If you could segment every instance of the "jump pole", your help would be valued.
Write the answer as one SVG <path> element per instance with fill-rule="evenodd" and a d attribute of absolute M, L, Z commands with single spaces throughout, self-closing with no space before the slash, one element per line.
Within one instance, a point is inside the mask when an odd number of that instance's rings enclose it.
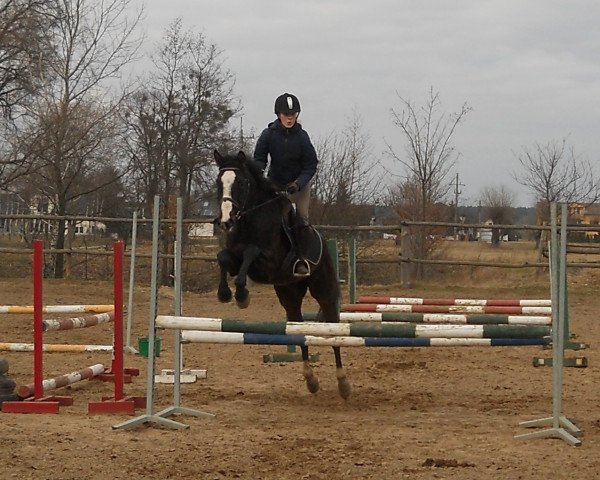
<path fill-rule="evenodd" d="M 159 411 L 156 415 L 164 418 L 173 415 L 182 414 L 197 417 L 215 417 L 212 414 L 181 406 L 180 388 L 182 371 L 182 352 L 181 329 L 174 329 L 174 346 L 175 352 L 173 381 L 174 385 L 173 394 L 173 405 Z M 182 238 L 183 216 L 182 199 L 178 196 L 177 204 L 176 240 L 174 247 L 174 276 L 175 300 L 174 309 L 176 315 L 182 315 Z"/>
<path fill-rule="evenodd" d="M 507 306 L 453 305 L 414 305 L 392 304 L 346 304 L 342 306 L 341 311 L 348 312 L 402 312 L 425 313 L 450 313 L 495 314 L 518 315 L 551 315 L 552 311 L 552 307 L 544 306 Z"/>
<path fill-rule="evenodd" d="M 33 398 L 28 399 L 20 402 L 14 401 L 3 402 L 2 407 L 2 412 L 15 413 L 59 413 L 59 407 L 73 405 L 73 398 L 69 396 L 44 396 L 43 379 L 43 330 L 42 326 L 43 306 L 43 244 L 41 240 L 35 240 L 33 244 L 33 284 L 34 296 L 33 300 L 34 330 L 34 369 Z"/>
<path fill-rule="evenodd" d="M 386 337 L 364 337 L 338 336 L 326 337 L 307 335 L 279 335 L 248 333 L 222 332 L 194 330 L 183 330 L 182 335 L 182 341 L 192 343 L 221 344 L 272 345 L 321 346 L 360 347 L 450 347 L 465 346 L 488 347 L 527 346 L 543 345 L 548 342 L 542 338 L 422 338 Z"/>
<path fill-rule="evenodd" d="M 341 337 L 418 338 L 471 338 L 538 339 L 549 339 L 543 342 L 534 343 L 541 344 L 549 343 L 550 327 L 546 326 L 504 325 L 438 325 L 400 324 L 396 322 L 366 323 L 339 323 L 274 321 L 268 322 L 228 319 L 158 315 L 156 321 L 156 326 L 160 328 L 180 330 L 190 330 L 250 334 L 283 335 L 292 336 L 296 335 L 328 337 L 332 336 Z"/>
<path fill-rule="evenodd" d="M 48 353 L 73 353 L 96 352 L 113 352 L 113 345 L 85 345 L 63 344 L 43 344 L 42 351 Z M 25 343 L 0 343 L 0 351 L 19 352 L 35 352 L 35 344 Z"/>
<path fill-rule="evenodd" d="M 44 392 L 67 386 L 86 379 L 90 379 L 102 373 L 105 368 L 103 364 L 96 364 L 89 367 L 64 375 L 49 379 L 43 380 L 42 385 Z M 35 384 L 28 384 L 19 387 L 17 391 L 18 396 L 23 399 L 26 399 L 35 395 Z"/>
<path fill-rule="evenodd" d="M 477 306 L 551 306 L 551 299 L 477 299 L 455 298 L 430 298 L 408 297 L 376 296 L 360 296 L 357 303 L 366 304 L 389 304 L 412 305 L 445 305 L 449 306 L 454 305 Z"/>
<path fill-rule="evenodd" d="M 42 321 L 42 328 L 44 332 L 50 331 L 75 329 L 80 328 L 84 328 L 114 321 L 114 311 L 111 312 L 88 316 L 79 317 L 64 319 L 46 319 Z"/>
<path fill-rule="evenodd" d="M 42 307 L 42 313 L 59 314 L 86 313 L 104 313 L 112 311 L 115 307 L 112 305 L 51 305 Z M 0 306 L 0 314 L 34 314 L 34 306 Z"/>
<path fill-rule="evenodd" d="M 124 396 L 124 367 L 123 320 L 123 268 L 124 246 L 122 241 L 118 241 L 113 244 L 113 296 L 114 302 L 113 357 L 110 371 L 98 376 L 102 379 L 114 381 L 114 396 L 102 397 L 102 401 L 88 402 L 88 414 L 94 414 L 117 413 L 134 414 L 136 407 L 141 408 L 145 401 L 145 397 L 138 397 Z M 139 374 L 139 370 L 127 369 L 128 375 Z"/>
<path fill-rule="evenodd" d="M 128 291 L 127 318 L 125 352 L 137 354 L 138 352 L 131 344 L 131 333 L 133 317 L 134 304 L 133 300 L 135 280 L 136 247 L 137 241 L 137 211 L 134 211 L 132 219 L 132 228 L 131 245 L 129 278 Z"/>
<path fill-rule="evenodd" d="M 551 325 L 551 317 L 545 316 L 508 315 L 494 314 L 447 314 L 425 313 L 399 312 L 340 312 L 340 322 L 348 323 L 357 322 L 387 322 L 410 323 L 441 324 L 470 324 L 477 325 L 498 324 L 521 325 Z M 317 312 L 308 312 L 303 314 L 303 320 L 321 320 L 322 316 Z"/>
<path fill-rule="evenodd" d="M 156 425 L 172 429 L 184 429 L 189 428 L 189 425 L 156 415 L 153 411 L 154 393 L 155 365 L 155 345 L 156 331 L 155 320 L 157 312 L 158 266 L 159 250 L 160 210 L 160 198 L 157 194 L 154 198 L 153 219 L 151 274 L 150 301 L 148 325 L 148 351 L 147 374 L 146 403 L 146 409 L 145 414 L 123 422 L 112 425 L 112 429 L 128 429 L 145 424 Z"/>
<path fill-rule="evenodd" d="M 579 446 L 583 443 L 577 437 L 581 434 L 581 430 L 562 414 L 563 363 L 564 359 L 565 323 L 567 311 L 566 304 L 567 281 L 566 260 L 567 232 L 567 206 L 564 202 L 561 207 L 561 222 L 560 229 L 561 237 L 559 242 L 557 228 L 557 203 L 551 203 L 550 269 L 551 273 L 551 286 L 553 310 L 553 339 L 552 343 L 553 357 L 552 369 L 553 387 L 552 401 L 553 407 L 552 416 L 536 420 L 521 422 L 519 426 L 528 427 L 551 426 L 544 430 L 514 436 L 518 439 L 547 438 L 558 438 L 573 446 Z"/>

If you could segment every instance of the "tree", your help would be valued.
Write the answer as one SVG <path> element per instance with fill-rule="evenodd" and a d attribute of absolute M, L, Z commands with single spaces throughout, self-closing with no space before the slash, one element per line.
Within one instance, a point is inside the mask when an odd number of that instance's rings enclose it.
<path fill-rule="evenodd" d="M 204 35 L 182 30 L 182 19 L 177 19 L 168 26 L 162 43 L 153 57 L 154 70 L 129 102 L 125 113 L 127 150 L 133 166 L 133 173 L 130 179 L 132 188 L 150 212 L 154 196 L 160 195 L 167 214 L 175 214 L 175 197 L 182 197 L 184 217 L 189 215 L 195 196 L 213 186 L 213 150 L 238 141 L 229 133 L 228 122 L 239 110 L 233 95 L 234 77 L 224 66 L 220 51 L 216 45 L 208 42 Z M 163 231 L 162 244 L 166 254 L 172 249 L 174 233 L 170 227 Z M 162 283 L 168 283 L 170 270 L 165 263 L 162 269 Z"/>
<path fill-rule="evenodd" d="M 533 147 L 523 147 L 522 152 L 516 156 L 522 167 L 522 174 L 514 173 L 513 176 L 518 183 L 530 189 L 535 196 L 538 206 L 538 221 L 543 222 L 549 221 L 549 207 L 552 202 L 569 202 L 592 203 L 600 198 L 600 180 L 591 163 L 576 156 L 573 147 L 569 145 L 564 137 L 560 142 L 551 140 L 544 144 L 536 142 Z"/>
<path fill-rule="evenodd" d="M 116 165 L 117 161 L 114 148 L 117 129 L 116 114 L 126 94 L 122 92 L 115 94 L 114 81 L 118 79 L 122 68 L 134 59 L 142 39 L 134 34 L 140 14 L 131 19 L 126 16 L 131 0 L 111 0 L 99 3 L 89 0 L 59 0 L 47 14 L 47 29 L 51 32 L 55 48 L 55 56 L 48 66 L 50 74 L 42 82 L 35 100 L 27 110 L 27 122 L 24 135 L 33 135 L 29 148 L 33 151 L 34 171 L 29 180 L 38 188 L 38 192 L 50 201 L 56 214 L 62 216 L 71 213 L 74 201 L 105 186 L 90 179 L 109 164 Z M 65 220 L 60 220 L 57 226 L 55 248 L 63 249 L 65 241 Z M 55 256 L 54 273 L 57 278 L 63 277 L 63 254 Z"/>
<path fill-rule="evenodd" d="M 53 48 L 45 20 L 53 2 L 41 0 L 1 0 L 0 5 L 0 109 L 2 113 L 0 120 L 0 135 L 3 141 L 0 150 L 0 189 L 6 189 L 18 178 L 29 173 L 32 166 L 32 157 L 27 144 L 20 144 L 18 135 L 20 124 L 19 120 L 23 112 L 23 108 L 30 102 L 48 71 L 48 63 L 53 57 Z"/>
<path fill-rule="evenodd" d="M 439 95 L 430 88 L 428 99 L 423 107 L 417 108 L 411 101 L 398 96 L 401 103 L 401 110 L 391 109 L 394 125 L 400 129 L 401 135 L 406 142 L 405 152 L 402 156 L 388 143 L 388 151 L 392 159 L 403 171 L 402 179 L 391 188 L 389 202 L 393 205 L 402 206 L 402 214 L 409 215 L 408 220 L 435 221 L 441 210 L 438 206 L 447 194 L 451 185 L 447 178 L 456 161 L 458 155 L 452 143 L 453 136 L 457 128 L 471 109 L 465 102 L 457 113 L 442 113 Z M 424 228 L 418 228 L 414 234 L 414 254 L 421 258 L 426 258 L 432 249 L 431 232 Z M 418 272 L 422 276 L 422 268 Z"/>
<path fill-rule="evenodd" d="M 318 157 L 320 162 L 318 170 L 313 181 L 314 194 L 311 209 L 311 215 L 313 223 L 340 224 L 354 224 L 362 222 L 359 217 L 371 218 L 371 211 L 364 206 L 373 203 L 378 193 L 380 185 L 380 179 L 374 168 L 378 162 L 373 160 L 369 136 L 363 131 L 362 120 L 359 113 L 354 110 L 340 133 L 334 132 L 328 136 L 315 142 Z"/>
<path fill-rule="evenodd" d="M 389 143 L 388 151 L 392 159 L 405 170 L 404 178 L 410 183 L 417 183 L 418 187 L 410 190 L 420 198 L 413 199 L 418 203 L 418 216 L 416 220 L 428 220 L 429 208 L 444 199 L 450 188 L 450 184 L 447 180 L 447 176 L 454 165 L 457 155 L 451 141 L 457 127 L 471 109 L 465 102 L 458 112 L 449 114 L 444 112 L 440 112 L 441 105 L 439 94 L 430 89 L 428 99 L 425 105 L 419 109 L 410 101 L 398 96 L 402 105 L 402 111 L 391 109 L 394 125 L 399 128 L 406 142 L 405 155 L 399 155 Z"/>
<path fill-rule="evenodd" d="M 51 8 L 52 1 L 38 0 L 1 0 L 0 5 L 0 106 L 5 118 L 12 118 L 16 111 L 37 88 L 40 82 L 42 75 L 47 70 L 47 63 L 52 55 L 52 46 L 44 20 Z"/>
<path fill-rule="evenodd" d="M 498 187 L 494 186 L 484 187 L 481 192 L 481 204 L 484 208 L 484 215 L 496 225 L 501 224 L 508 225 L 512 223 L 512 210 L 515 196 L 513 192 L 503 185 Z M 500 239 L 503 233 L 497 228 L 492 228 L 492 234 L 491 245 L 497 247 L 500 243 Z"/>
<path fill-rule="evenodd" d="M 216 45 L 209 43 L 203 35 L 183 30 L 181 20 L 176 18 L 168 27 L 162 44 L 153 58 L 155 69 L 129 103 L 126 114 L 128 127 L 128 150 L 135 167 L 134 187 L 150 206 L 155 195 L 160 193 L 165 200 L 169 195 L 178 195 L 182 197 L 187 208 L 194 186 L 207 182 L 206 175 L 212 165 L 212 150 L 216 147 L 233 141 L 228 130 L 228 122 L 237 111 L 232 92 L 234 83 L 232 74 L 223 67 L 221 52 Z"/>

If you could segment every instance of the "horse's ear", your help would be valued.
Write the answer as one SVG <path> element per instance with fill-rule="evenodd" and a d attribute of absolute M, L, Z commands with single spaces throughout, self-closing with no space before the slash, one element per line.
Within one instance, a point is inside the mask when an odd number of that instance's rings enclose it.
<path fill-rule="evenodd" d="M 243 163 L 246 161 L 246 156 L 244 152 L 240 150 L 237 155 L 238 160 Z"/>
<path fill-rule="evenodd" d="M 213 152 L 214 158 L 218 166 L 220 166 L 222 161 L 223 161 L 223 158 L 216 148 Z"/>

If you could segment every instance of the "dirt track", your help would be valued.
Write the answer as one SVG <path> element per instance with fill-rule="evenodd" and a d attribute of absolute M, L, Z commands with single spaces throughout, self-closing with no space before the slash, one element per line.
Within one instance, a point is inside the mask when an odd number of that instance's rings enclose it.
<path fill-rule="evenodd" d="M 337 395 L 333 354 L 329 348 L 320 348 L 321 361 L 314 366 L 323 390 L 313 396 L 306 391 L 299 364 L 263 364 L 262 354 L 285 351 L 284 347 L 190 345 L 185 347 L 186 367 L 208 368 L 209 379 L 182 386 L 182 405 L 216 414 L 215 419 L 179 418 L 191 427 L 179 432 L 152 427 L 114 431 L 111 426 L 127 418 L 120 416 L 87 416 L 87 402 L 111 393 L 108 385 L 88 380 L 67 389 L 75 399 L 75 406 L 62 408 L 59 415 L 2 414 L 3 432 L 0 453 L 0 478 L 49 479 L 130 479 L 153 478 L 226 479 L 335 479 L 339 478 L 484 479 L 600 479 L 600 414 L 597 352 L 600 300 L 594 288 L 570 293 L 571 330 L 592 347 L 584 352 L 591 365 L 586 369 L 565 369 L 563 410 L 583 431 L 583 446 L 575 448 L 553 439 L 518 441 L 512 437 L 521 432 L 519 421 L 551 416 L 551 369 L 531 367 L 531 357 L 548 355 L 537 347 L 505 348 L 472 348 L 344 349 L 344 357 L 354 394 L 346 403 Z M 283 314 L 270 288 L 254 288 L 250 309 L 239 311 L 235 306 L 216 303 L 214 294 L 185 294 L 184 312 L 191 315 L 263 319 L 281 319 Z M 45 282 L 45 303 L 104 303 L 111 298 L 111 286 L 106 282 Z M 99 362 L 109 362 L 106 354 L 49 354 L 44 357 L 46 377 L 62 374 Z M 63 333 L 74 343 L 110 343 L 110 326 L 47 334 L 47 342 L 66 343 Z M 31 319 L 24 316 L 1 316 L 0 331 L 2 341 L 31 342 Z M 31 304 L 30 280 L 0 281 L 1 304 Z M 10 363 L 10 375 L 20 384 L 31 382 L 31 353 L 1 353 Z M 436 289 L 425 292 L 410 291 L 410 296 L 514 297 L 510 290 L 470 289 L 468 296 L 464 291 Z M 137 288 L 134 337 L 147 334 L 148 288 Z M 144 395 L 147 359 L 128 354 L 125 366 L 141 368 L 142 376 L 126 387 L 127 394 Z M 171 334 L 163 332 L 162 354 L 157 363 L 158 368 L 172 368 Z M 171 404 L 172 386 L 156 385 L 157 408 Z M 162 291 L 159 311 L 170 314 L 172 307 L 169 291 Z M 400 294 L 396 291 L 370 288 L 369 293 Z M 306 310 L 314 310 L 309 301 Z"/>

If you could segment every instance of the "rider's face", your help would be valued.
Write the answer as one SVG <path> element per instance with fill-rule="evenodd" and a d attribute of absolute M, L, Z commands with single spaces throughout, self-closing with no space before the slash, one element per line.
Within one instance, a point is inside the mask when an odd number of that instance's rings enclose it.
<path fill-rule="evenodd" d="M 298 113 L 280 113 L 279 112 L 278 117 L 282 125 L 286 128 L 292 128 L 296 122 L 298 117 Z"/>

